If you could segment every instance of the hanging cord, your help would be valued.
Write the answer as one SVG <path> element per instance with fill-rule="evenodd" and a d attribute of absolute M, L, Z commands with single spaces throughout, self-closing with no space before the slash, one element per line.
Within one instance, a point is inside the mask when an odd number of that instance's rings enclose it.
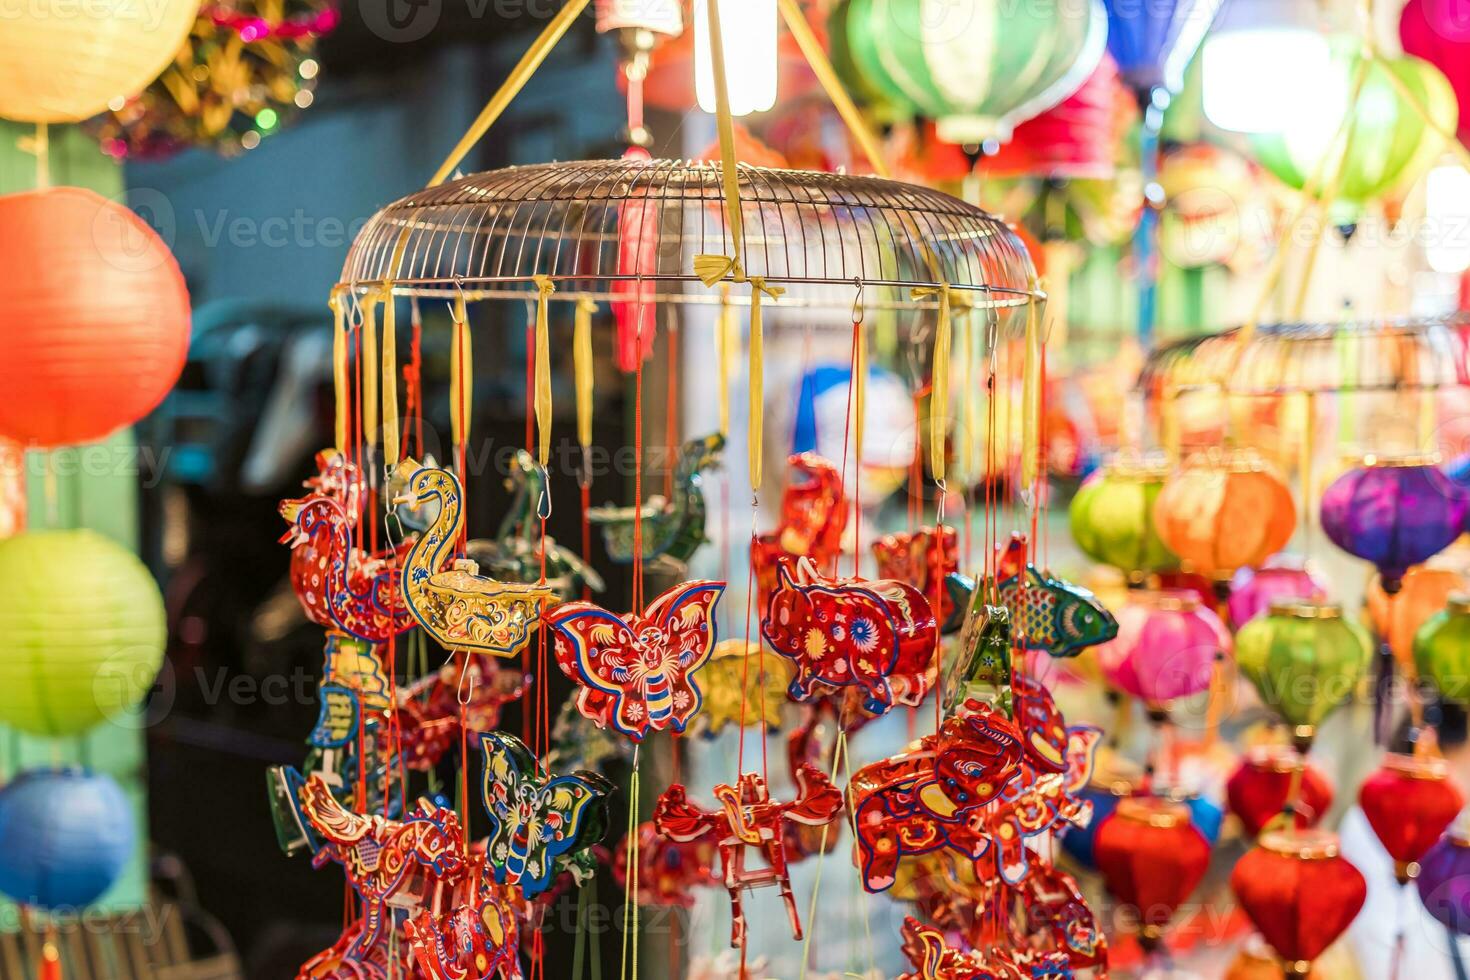
<path fill-rule="evenodd" d="M 635 746 L 629 789 L 629 815 L 627 825 L 627 850 L 624 895 L 623 944 L 621 960 L 621 979 L 638 978 L 639 928 L 638 887 L 640 855 L 639 826 L 639 811 L 641 790 L 640 769 L 640 746 Z"/>

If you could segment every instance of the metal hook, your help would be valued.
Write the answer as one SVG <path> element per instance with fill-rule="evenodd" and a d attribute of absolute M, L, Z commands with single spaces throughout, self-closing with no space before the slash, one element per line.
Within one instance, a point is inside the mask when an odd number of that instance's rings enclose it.
<path fill-rule="evenodd" d="M 465 655 L 461 665 L 460 675 L 457 684 L 456 696 L 458 703 L 462 706 L 466 706 L 472 701 L 475 684 L 475 679 L 469 676 L 469 667 L 471 654 L 467 651 L 460 651 Z M 467 678 L 469 682 L 466 692 L 466 682 Z"/>
<path fill-rule="evenodd" d="M 865 284 L 861 278 L 854 278 L 856 290 L 852 311 L 852 323 L 856 326 L 861 326 L 865 319 L 865 310 L 863 303 L 865 288 Z"/>
<path fill-rule="evenodd" d="M 550 518 L 552 511 L 552 504 L 549 492 L 549 473 L 545 464 L 537 463 L 541 478 L 541 489 L 536 508 L 536 514 L 540 520 L 545 521 Z"/>

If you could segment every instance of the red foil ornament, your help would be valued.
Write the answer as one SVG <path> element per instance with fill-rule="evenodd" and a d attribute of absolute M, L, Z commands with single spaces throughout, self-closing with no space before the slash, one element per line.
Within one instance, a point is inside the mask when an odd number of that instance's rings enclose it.
<path fill-rule="evenodd" d="M 1309 975 L 1312 964 L 1349 926 L 1364 904 L 1368 888 L 1362 874 L 1338 853 L 1337 836 L 1319 831 L 1291 833 L 1277 832 L 1267 833 L 1258 844 L 1235 864 L 1230 883 L 1248 917 L 1285 963 L 1287 976 L 1302 977 Z"/>
<path fill-rule="evenodd" d="M 752 557 L 759 586 L 759 603 L 765 609 L 775 585 L 781 558 L 810 558 L 819 569 L 832 569 L 841 552 L 841 540 L 849 518 L 850 505 L 844 493 L 841 474 L 834 464 L 814 452 L 805 452 L 789 456 L 790 475 L 782 496 L 780 523 L 775 531 L 757 536 L 752 549 Z"/>
<path fill-rule="evenodd" d="M 1205 875 L 1210 859 L 1210 843 L 1192 824 L 1188 806 L 1161 798 L 1139 796 L 1122 800 L 1098 830 L 1094 846 L 1096 863 L 1112 896 L 1135 911 L 1140 943 L 1147 951 L 1158 948 L 1163 930 Z"/>
<path fill-rule="evenodd" d="M 1284 813 L 1293 782 L 1299 778 L 1296 803 L 1290 816 L 1298 830 L 1315 826 L 1331 806 L 1334 796 L 1333 786 L 1324 774 L 1291 746 L 1260 746 L 1251 750 L 1227 782 L 1226 789 L 1229 811 L 1238 817 L 1250 839 L 1258 837 L 1265 828 Z"/>
<path fill-rule="evenodd" d="M 872 549 L 877 562 L 879 578 L 903 581 L 913 586 L 932 602 L 937 595 L 940 601 L 939 620 L 947 624 L 956 613 L 955 598 L 945 586 L 945 577 L 958 570 L 958 535 L 955 527 L 924 527 L 912 532 L 897 532 L 886 535 L 873 542 Z"/>
<path fill-rule="evenodd" d="M 1450 778 L 1449 768 L 1443 759 L 1390 754 L 1385 756 L 1380 768 L 1366 779 L 1359 792 L 1359 803 L 1371 827 L 1395 862 L 1395 874 L 1402 885 L 1417 875 L 1417 863 L 1438 840 L 1464 806 L 1463 794 Z"/>

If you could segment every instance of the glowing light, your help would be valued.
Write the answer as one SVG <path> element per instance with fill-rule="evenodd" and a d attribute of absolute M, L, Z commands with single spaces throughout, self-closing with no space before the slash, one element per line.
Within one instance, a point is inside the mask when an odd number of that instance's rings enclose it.
<path fill-rule="evenodd" d="M 1458 166 L 1440 166 L 1430 171 L 1426 183 L 1426 213 L 1427 225 L 1424 243 L 1428 263 L 1435 272 L 1457 275 L 1470 269 L 1470 173 Z"/>
<path fill-rule="evenodd" d="M 720 23 L 731 112 L 738 117 L 774 107 L 777 95 L 777 0 L 719 0 Z M 696 95 L 701 109 L 709 113 L 716 110 L 714 75 L 712 63 L 707 0 L 695 0 Z"/>
<path fill-rule="evenodd" d="M 1204 113 L 1211 123 L 1222 129 L 1250 133 L 1285 132 L 1304 125 L 1314 129 L 1326 123 L 1334 131 L 1346 108 L 1349 82 L 1334 62 L 1328 37 L 1311 29 L 1292 27 L 1262 28 L 1216 33 L 1206 40 L 1202 56 Z"/>
<path fill-rule="evenodd" d="M 259 111 L 255 117 L 255 123 L 263 130 L 268 131 L 273 129 L 277 126 L 279 119 L 277 112 L 273 109 L 268 107 Z"/>

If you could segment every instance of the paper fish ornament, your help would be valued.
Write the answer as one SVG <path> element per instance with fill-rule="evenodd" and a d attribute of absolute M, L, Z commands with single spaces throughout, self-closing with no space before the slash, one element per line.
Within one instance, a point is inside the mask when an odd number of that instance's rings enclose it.
<path fill-rule="evenodd" d="M 528 899 L 547 890 L 560 870 L 559 860 L 566 859 L 600 841 L 608 825 L 607 800 L 614 787 L 596 772 L 580 771 L 564 775 L 540 774 L 536 758 L 519 738 L 493 731 L 480 736 L 484 760 L 483 803 L 492 824 L 485 858 L 496 883 L 517 885 Z"/>
<path fill-rule="evenodd" d="M 724 582 L 699 581 L 680 584 L 656 598 L 641 615 L 619 616 L 589 602 L 563 603 L 546 616 L 546 625 L 554 631 L 556 660 L 563 673 L 579 687 L 577 706 L 583 715 L 638 742 L 651 731 L 684 731 L 701 707 L 704 698 L 695 676 L 708 661 L 715 646 L 714 610 L 725 588 Z"/>
<path fill-rule="evenodd" d="M 932 685 L 938 629 L 928 600 L 910 584 L 891 580 L 830 579 L 821 576 L 808 558 L 793 563 L 783 560 L 778 573 L 778 582 L 761 625 L 762 634 L 776 653 L 792 662 L 797 673 L 788 690 L 792 700 L 805 701 L 849 686 L 862 690 L 866 710 L 882 715 L 895 704 L 918 705 Z"/>

